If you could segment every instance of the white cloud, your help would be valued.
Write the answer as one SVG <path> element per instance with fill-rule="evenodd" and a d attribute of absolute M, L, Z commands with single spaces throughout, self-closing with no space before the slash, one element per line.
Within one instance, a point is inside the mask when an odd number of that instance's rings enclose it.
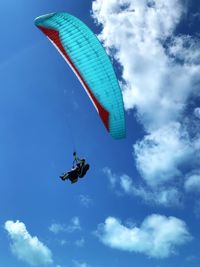
<path fill-rule="evenodd" d="M 143 222 L 140 227 L 133 226 L 133 227 L 128 226 L 124 225 L 117 219 L 113 217 L 108 217 L 105 221 L 105 223 L 99 225 L 96 233 L 100 240 L 106 245 L 110 247 L 126 251 L 143 253 L 151 257 L 158 258 L 164 258 L 168 257 L 172 254 L 174 254 L 179 246 L 184 244 L 193 239 L 187 229 L 185 222 L 177 218 L 173 217 L 166 217 L 158 214 L 154 214 L 147 217 Z"/>
<path fill-rule="evenodd" d="M 121 176 L 120 179 L 120 184 L 123 189 L 126 193 L 132 193 L 134 189 L 132 188 L 134 188 L 132 180 L 128 175 L 125 174 Z"/>
<path fill-rule="evenodd" d="M 69 233 L 79 230 L 81 230 L 81 227 L 79 217 L 76 216 L 71 219 L 71 223 L 69 225 L 57 223 L 52 223 L 50 227 L 49 226 L 49 230 L 55 234 L 57 234 L 61 232 L 69 232 Z"/>
<path fill-rule="evenodd" d="M 180 173 L 179 166 L 185 162 L 191 155 L 193 151 L 193 149 L 189 139 L 188 134 L 181 126 L 180 123 L 175 123 L 165 126 L 154 131 L 150 134 L 145 136 L 143 140 L 138 142 L 134 145 L 134 149 L 136 160 L 137 167 L 140 172 L 147 183 L 151 186 L 155 186 L 166 182 L 181 174 Z"/>
<path fill-rule="evenodd" d="M 200 192 L 200 170 L 199 172 L 191 174 L 191 175 L 186 178 L 185 185 L 185 190 L 188 192 Z"/>
<path fill-rule="evenodd" d="M 194 114 L 199 120 L 200 118 L 200 108 L 198 107 L 194 109 Z"/>
<path fill-rule="evenodd" d="M 199 48 L 200 44 L 198 39 L 192 38 L 192 37 L 188 35 L 186 36 L 179 36 L 173 37 L 169 47 L 168 50 L 170 56 L 172 56 L 177 59 L 180 60 L 184 61 L 186 64 L 190 64 L 190 63 L 195 65 L 196 64 L 198 65 L 200 61 L 200 52 Z"/>
<path fill-rule="evenodd" d="M 149 0 L 94 0 L 92 6 L 94 19 L 103 27 L 99 37 L 103 42 L 108 51 L 116 51 L 114 55 L 115 59 L 119 62 L 122 67 L 122 77 L 125 82 L 123 88 L 124 103 L 127 110 L 132 109 L 136 110 L 138 120 L 144 127 L 146 134 L 143 139 L 134 146 L 134 151 L 137 168 L 147 184 L 151 187 L 167 183 L 182 174 L 180 167 L 187 162 L 191 162 L 195 155 L 200 154 L 200 148 L 198 145 L 197 130 L 191 137 L 189 128 L 190 120 L 186 128 L 185 121 L 185 111 L 188 107 L 190 101 L 194 99 L 199 94 L 200 76 L 200 43 L 199 39 L 186 35 L 176 34 L 176 29 L 187 9 L 181 0 L 157 0 L 153 1 Z M 198 118 L 199 111 L 197 107 L 193 113 Z M 116 179 L 112 176 L 112 184 L 115 184 Z"/>
<path fill-rule="evenodd" d="M 77 230 L 81 230 L 81 227 L 79 217 L 75 216 L 77 217 L 73 217 L 72 219 L 72 223 L 70 227 L 69 225 L 69 231 L 73 232 L 73 231 Z"/>
<path fill-rule="evenodd" d="M 199 78 L 199 74 L 200 66 L 197 57 L 199 57 L 199 43 L 188 37 L 179 35 L 177 38 L 173 34 L 184 12 L 184 8 L 179 0 L 172 0 L 168 1 L 162 0 L 158 0 L 154 1 L 154 5 L 150 5 L 150 1 L 146 0 L 120 0 L 122 1 L 115 0 L 109 1 L 97 0 L 93 2 L 93 15 L 98 22 L 102 24 L 103 28 L 100 37 L 104 44 L 108 48 L 116 48 L 117 52 L 115 56 L 123 68 L 123 77 L 127 84 L 124 88 L 124 98 L 126 109 L 136 107 L 140 118 L 147 129 L 159 126 L 169 122 L 173 119 L 179 118 L 189 96 L 193 91 L 193 81 Z M 181 64 L 175 60 L 176 57 L 183 60 L 185 64 Z M 125 10 L 121 7 L 126 4 L 128 6 Z M 166 42 L 167 39 L 172 39 L 172 42 Z"/>
<path fill-rule="evenodd" d="M 51 264 L 53 263 L 52 254 L 49 248 L 45 245 L 35 236 L 32 237 L 27 230 L 25 225 L 23 222 L 17 221 L 16 222 L 10 221 L 6 221 L 4 226 L 8 233 L 11 240 L 12 241 L 10 245 L 12 253 L 16 256 L 18 257 L 18 259 L 23 261 L 33 266 L 39 266 Z"/>

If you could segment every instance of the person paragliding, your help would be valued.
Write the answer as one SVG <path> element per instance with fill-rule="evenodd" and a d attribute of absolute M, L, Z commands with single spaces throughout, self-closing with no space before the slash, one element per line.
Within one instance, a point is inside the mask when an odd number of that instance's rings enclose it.
<path fill-rule="evenodd" d="M 84 158 L 81 158 L 81 159 L 78 157 L 76 152 L 73 153 L 74 158 L 72 168 L 70 171 L 66 172 L 62 175 L 59 177 L 64 181 L 68 179 L 72 182 L 70 183 L 76 183 L 78 180 L 78 178 L 83 178 L 87 172 L 89 168 L 89 165 Z"/>
<path fill-rule="evenodd" d="M 120 139 L 125 138 L 126 133 L 124 107 L 122 92 L 112 64 L 107 53 L 95 34 L 87 25 L 73 15 L 63 12 L 57 12 L 40 16 L 35 19 L 35 24 L 48 38 L 60 53 L 65 60 L 76 75 L 93 104 L 101 119 L 105 127 L 112 137 L 116 139 Z M 74 163 L 71 171 L 67 172 L 60 176 L 63 181 L 68 179 L 73 183 L 77 182 L 79 177 L 80 178 L 84 177 L 90 165 L 86 163 L 85 159 L 79 159 L 76 153 L 74 153 Z"/>

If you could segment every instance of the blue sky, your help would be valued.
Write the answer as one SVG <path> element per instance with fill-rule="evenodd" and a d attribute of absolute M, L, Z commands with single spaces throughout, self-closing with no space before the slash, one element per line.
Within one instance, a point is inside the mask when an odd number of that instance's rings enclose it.
<path fill-rule="evenodd" d="M 152 267 L 199 266 L 200 262 L 199 250 L 200 244 L 199 222 L 200 216 L 200 101 L 199 79 L 200 63 L 200 45 L 199 36 L 200 6 L 197 1 L 165 0 L 100 0 L 88 1 L 75 0 L 71 3 L 62 0 L 56 1 L 12 1 L 8 0 L 0 3 L 1 14 L 0 73 L 1 86 L 0 95 L 0 168 L 1 172 L 0 199 L 0 265 L 9 267 L 40 266 L 65 267 L 118 267 L 145 266 Z M 96 33 L 112 58 L 122 88 L 126 115 L 127 139 L 117 141 L 112 139 L 106 131 L 95 110 L 76 77 L 56 50 L 34 25 L 35 17 L 57 11 L 65 11 L 78 17 Z M 87 176 L 74 185 L 59 180 L 59 175 L 71 167 L 74 146 L 80 155 L 85 157 L 91 166 Z"/>

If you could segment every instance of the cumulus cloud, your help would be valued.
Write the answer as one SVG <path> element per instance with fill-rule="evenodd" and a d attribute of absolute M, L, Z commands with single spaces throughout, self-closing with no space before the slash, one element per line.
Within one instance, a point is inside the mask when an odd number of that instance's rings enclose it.
<path fill-rule="evenodd" d="M 158 185 L 170 180 L 175 177 L 180 175 L 179 166 L 186 162 L 193 152 L 193 148 L 189 139 L 187 131 L 183 130 L 180 124 L 175 122 L 151 132 L 151 134 L 146 135 L 142 141 L 138 141 L 134 146 L 134 151 L 136 159 L 136 162 L 138 169 L 147 183 L 152 186 Z"/>
<path fill-rule="evenodd" d="M 124 251 L 137 252 L 142 253 L 154 258 L 164 258 L 168 257 L 176 252 L 178 247 L 186 243 L 192 239 L 190 234 L 184 221 L 174 217 L 168 217 L 156 214 L 152 214 L 145 219 L 142 223 L 140 227 L 135 226 L 131 227 L 122 224 L 121 221 L 113 217 L 108 217 L 105 222 L 99 225 L 96 233 L 101 242 L 108 246 L 112 248 L 119 249 Z"/>
<path fill-rule="evenodd" d="M 199 96 L 200 75 L 200 39 L 187 35 L 177 34 L 177 27 L 181 21 L 182 17 L 188 10 L 181 0 L 171 0 L 167 1 L 163 0 L 114 0 L 110 1 L 94 0 L 92 7 L 93 12 L 92 14 L 97 23 L 102 25 L 102 29 L 99 37 L 110 54 L 112 54 L 122 67 L 122 79 L 124 103 L 127 110 L 134 109 L 139 123 L 143 125 L 146 132 L 144 138 L 136 143 L 133 147 L 136 165 L 142 177 L 150 187 L 156 187 L 161 184 L 168 182 L 183 174 L 181 168 L 187 162 L 200 152 L 198 132 L 190 134 L 190 119 L 185 126 L 189 110 L 189 102 Z M 194 113 L 197 120 L 199 117 L 199 108 L 195 108 Z M 115 184 L 116 179 L 112 176 L 112 184 Z"/>
<path fill-rule="evenodd" d="M 153 1 L 145 0 L 141 1 L 125 0 L 120 1 L 116 0 L 110 1 L 97 0 L 93 2 L 93 16 L 103 27 L 100 37 L 104 44 L 108 49 L 114 47 L 117 51 L 115 55 L 116 58 L 123 68 L 122 76 L 126 82 L 124 89 L 124 98 L 126 109 L 137 107 L 138 114 L 147 129 L 167 123 L 179 117 L 193 88 L 193 81 L 199 79 L 198 75 L 200 67 L 198 59 L 200 54 L 199 49 L 199 42 L 192 39 L 187 36 L 173 36 L 176 28 L 180 21 L 185 9 L 179 0 L 172 0 L 168 1 L 160 0 Z M 179 63 L 174 59 L 179 58 Z M 126 6 L 126 9 L 121 7 Z"/>
<path fill-rule="evenodd" d="M 33 266 L 41 266 L 51 264 L 53 263 L 52 254 L 49 248 L 45 245 L 35 236 L 32 237 L 27 230 L 25 224 L 22 222 L 18 221 L 14 222 L 9 220 L 10 221 L 6 221 L 4 226 L 7 231 L 9 236 L 11 240 L 11 244 L 10 245 L 12 253 L 20 260 L 21 260 Z"/>
<path fill-rule="evenodd" d="M 57 223 L 52 223 L 50 227 L 49 226 L 49 230 L 55 234 L 57 234 L 61 232 L 66 232 L 70 233 L 78 230 L 81 230 L 81 227 L 79 217 L 76 216 L 71 219 L 71 223 L 69 225 Z"/>
<path fill-rule="evenodd" d="M 192 174 L 187 177 L 185 183 L 185 190 L 188 192 L 200 192 L 200 171 L 197 172 Z"/>

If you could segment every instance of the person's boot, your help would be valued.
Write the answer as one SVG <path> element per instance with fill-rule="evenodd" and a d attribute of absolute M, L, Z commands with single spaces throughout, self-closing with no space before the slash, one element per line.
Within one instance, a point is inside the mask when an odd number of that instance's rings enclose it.
<path fill-rule="evenodd" d="M 65 180 L 64 175 L 62 175 L 58 177 L 62 178 L 60 179 L 64 181 Z"/>
<path fill-rule="evenodd" d="M 68 179 L 69 173 L 66 173 L 60 176 L 60 177 L 63 181 L 67 179 Z"/>
<path fill-rule="evenodd" d="M 72 185 L 73 184 L 77 182 L 78 180 L 78 178 L 76 179 L 71 180 Z"/>

